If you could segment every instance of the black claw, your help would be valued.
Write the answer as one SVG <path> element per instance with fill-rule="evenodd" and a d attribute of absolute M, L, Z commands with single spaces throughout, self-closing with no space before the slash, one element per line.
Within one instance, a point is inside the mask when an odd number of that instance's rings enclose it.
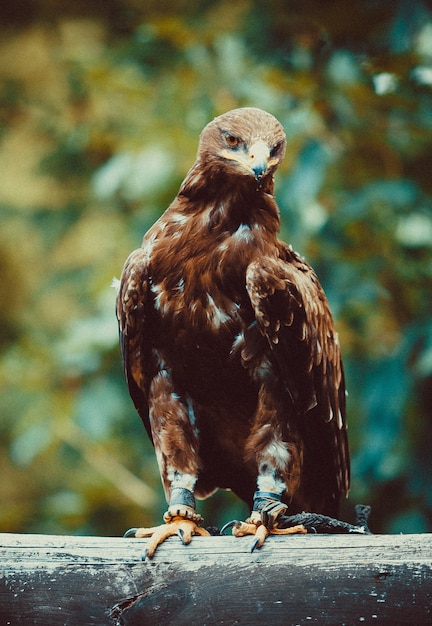
<path fill-rule="evenodd" d="M 147 554 L 148 552 L 147 547 L 142 554 L 141 556 L 141 560 L 144 561 L 147 559 Z"/>
<path fill-rule="evenodd" d="M 250 552 L 253 553 L 255 550 L 260 540 L 258 539 L 260 538 L 255 538 L 251 546 Z"/>
<path fill-rule="evenodd" d="M 137 537 L 136 536 L 136 530 L 137 532 L 138 528 L 131 528 L 124 533 L 123 538 Z"/>
<path fill-rule="evenodd" d="M 185 545 L 184 538 L 184 531 L 180 528 L 178 528 L 177 533 L 178 536 L 183 545 Z"/>
<path fill-rule="evenodd" d="M 355 507 L 355 525 L 358 526 L 363 527 L 366 533 L 370 534 L 370 531 L 368 527 L 368 519 L 371 512 L 371 508 L 369 505 L 365 505 L 357 504 Z"/>
<path fill-rule="evenodd" d="M 226 530 L 229 528 L 231 528 L 240 524 L 241 523 L 237 520 L 231 520 L 231 521 L 227 523 L 222 527 L 220 531 L 220 535 L 224 535 L 225 530 Z"/>

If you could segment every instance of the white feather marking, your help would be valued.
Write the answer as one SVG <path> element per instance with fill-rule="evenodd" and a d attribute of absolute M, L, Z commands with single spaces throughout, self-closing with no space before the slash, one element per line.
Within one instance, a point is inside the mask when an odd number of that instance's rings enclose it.
<path fill-rule="evenodd" d="M 195 427 L 196 422 L 196 418 L 194 410 L 193 405 L 189 397 L 187 397 L 186 401 L 187 407 L 187 411 L 189 419 L 190 424 Z"/>
<path fill-rule="evenodd" d="M 161 284 L 156 283 L 152 283 L 150 288 L 153 294 L 158 295 L 163 291 L 163 288 Z"/>
<path fill-rule="evenodd" d="M 213 298 L 210 294 L 207 294 L 207 299 L 209 308 L 206 312 L 207 316 L 209 320 L 216 328 L 220 328 L 221 325 L 225 323 L 231 319 L 229 314 L 228 314 L 220 308 L 216 306 L 215 302 Z"/>
<path fill-rule="evenodd" d="M 164 314 L 167 312 L 168 307 L 167 303 L 163 301 L 165 294 L 164 290 L 161 284 L 152 284 L 150 288 L 155 297 L 154 298 L 154 305 L 157 310 L 161 310 Z"/>
<path fill-rule="evenodd" d="M 162 369 L 157 375 L 156 378 L 164 379 L 169 380 L 170 380 L 170 377 L 167 370 L 166 369 Z"/>
<path fill-rule="evenodd" d="M 286 487 L 285 482 L 281 479 L 276 477 L 275 473 L 274 468 L 268 468 L 271 470 L 265 474 L 259 474 L 257 478 L 257 487 L 259 491 L 263 491 L 282 494 Z"/>
<path fill-rule="evenodd" d="M 192 188 L 196 186 L 200 182 L 202 174 L 198 172 L 188 177 L 188 187 Z"/>
<path fill-rule="evenodd" d="M 161 306 L 161 302 L 160 301 L 161 297 L 160 293 L 154 300 L 154 305 L 157 310 L 160 310 Z"/>
<path fill-rule="evenodd" d="M 190 398 L 187 395 L 186 400 L 186 406 L 188 418 L 194 433 L 195 437 L 198 437 L 199 433 L 199 430 L 196 424 L 196 417 L 194 409 L 193 404 Z"/>
<path fill-rule="evenodd" d="M 197 311 L 199 303 L 199 301 L 192 301 L 190 305 L 190 308 L 192 315 Z"/>
<path fill-rule="evenodd" d="M 286 486 L 285 482 L 280 478 L 280 473 L 286 471 L 288 467 L 290 459 L 290 454 L 286 443 L 279 439 L 275 435 L 273 439 L 259 454 L 260 459 L 259 466 L 259 474 L 257 478 L 257 485 L 259 490 L 281 493 L 285 490 Z M 261 429 L 269 429 L 270 425 L 266 424 Z"/>
<path fill-rule="evenodd" d="M 203 212 L 201 216 L 202 224 L 204 227 L 207 226 L 207 225 L 209 221 L 211 211 L 210 207 Z"/>
<path fill-rule="evenodd" d="M 244 334 L 245 333 L 241 332 L 237 334 L 233 342 L 231 352 L 233 352 L 239 348 L 241 346 L 243 346 L 244 342 Z"/>
<path fill-rule="evenodd" d="M 113 277 L 111 284 L 111 286 L 116 292 L 118 294 L 120 290 L 121 281 L 117 277 Z"/>
<path fill-rule="evenodd" d="M 290 455 L 286 446 L 283 442 L 275 439 L 266 449 L 266 453 L 274 459 L 276 467 L 279 469 L 285 469 L 287 466 L 290 456 Z"/>
<path fill-rule="evenodd" d="M 153 349 L 152 354 L 155 359 L 156 360 L 159 371 L 164 371 L 166 375 L 166 364 L 159 350 Z"/>
<path fill-rule="evenodd" d="M 240 224 L 240 225 L 236 231 L 232 234 L 232 237 L 236 240 L 250 242 L 253 238 L 253 237 L 250 226 L 247 224 Z"/>
<path fill-rule="evenodd" d="M 170 467 L 168 470 L 168 479 L 171 483 L 171 488 L 184 488 L 193 491 L 197 480 L 197 477 L 193 475 L 177 471 Z"/>
<path fill-rule="evenodd" d="M 186 223 L 189 220 L 190 216 L 186 214 L 177 212 L 170 215 L 170 221 L 175 223 L 182 224 Z"/>

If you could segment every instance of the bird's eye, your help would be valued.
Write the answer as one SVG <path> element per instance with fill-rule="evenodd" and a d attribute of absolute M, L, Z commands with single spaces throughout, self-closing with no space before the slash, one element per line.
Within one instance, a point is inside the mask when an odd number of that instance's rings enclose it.
<path fill-rule="evenodd" d="M 283 144 L 283 142 L 279 142 L 273 146 L 270 152 L 270 156 L 273 157 L 277 156 L 281 149 Z"/>
<path fill-rule="evenodd" d="M 241 140 L 237 137 L 228 133 L 226 133 L 225 136 L 225 140 L 228 146 L 231 147 L 235 147 L 239 145 L 240 141 Z"/>

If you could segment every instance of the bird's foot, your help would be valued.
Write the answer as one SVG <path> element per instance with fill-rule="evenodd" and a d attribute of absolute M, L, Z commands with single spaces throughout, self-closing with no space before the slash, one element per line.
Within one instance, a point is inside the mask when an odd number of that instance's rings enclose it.
<path fill-rule="evenodd" d="M 129 537 L 133 536 L 137 538 L 141 538 L 150 537 L 143 555 L 143 561 L 147 557 L 152 559 L 158 546 L 165 541 L 168 537 L 177 535 L 184 545 L 190 544 L 193 535 L 204 536 L 209 536 L 209 532 L 198 524 L 202 521 L 202 517 L 189 507 L 174 507 L 170 506 L 168 510 L 164 515 L 165 524 L 149 528 L 133 528 L 126 532 L 124 536 Z"/>
<path fill-rule="evenodd" d="M 287 528 L 279 528 L 274 525 L 265 525 L 262 521 L 261 514 L 256 511 L 253 511 L 250 517 L 245 521 L 240 521 L 234 520 L 223 527 L 221 533 L 228 528 L 232 526 L 232 534 L 236 537 L 241 537 L 249 535 L 253 535 L 255 537 L 251 547 L 251 553 L 257 548 L 261 548 L 269 535 L 305 534 L 307 531 L 303 525 L 298 525 Z"/>
<path fill-rule="evenodd" d="M 280 528 L 277 521 L 282 518 L 287 509 L 287 505 L 280 501 L 280 496 L 274 493 L 257 491 L 254 496 L 254 509 L 248 519 L 244 522 L 235 520 L 225 525 L 221 531 L 221 535 L 228 527 L 232 527 L 232 534 L 236 537 L 241 537 L 247 535 L 254 535 L 255 539 L 251 547 L 251 552 L 258 548 L 262 547 L 268 535 L 305 534 L 308 530 L 301 524 Z"/>

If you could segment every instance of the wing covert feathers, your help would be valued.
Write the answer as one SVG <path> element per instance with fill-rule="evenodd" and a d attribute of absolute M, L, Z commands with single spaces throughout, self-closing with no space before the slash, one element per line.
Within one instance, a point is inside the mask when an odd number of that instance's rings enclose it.
<path fill-rule="evenodd" d="M 151 375 L 151 335 L 149 315 L 150 304 L 149 261 L 148 256 L 142 247 L 132 252 L 128 258 L 123 269 L 117 301 L 117 316 L 119 324 L 121 353 L 125 375 L 131 397 L 138 412 L 143 421 L 149 435 L 151 437 L 148 413 L 147 391 Z"/>
<path fill-rule="evenodd" d="M 283 250 L 280 258 L 265 258 L 254 261 L 247 267 L 246 286 L 259 329 L 266 338 L 273 353 L 297 414 L 304 415 L 313 410 L 318 413 L 321 423 L 326 422 L 332 433 L 339 491 L 347 493 L 349 489 L 349 457 L 346 427 L 344 377 L 338 338 L 325 294 L 313 269 L 287 246 Z M 316 424 L 318 433 L 322 427 Z"/>

